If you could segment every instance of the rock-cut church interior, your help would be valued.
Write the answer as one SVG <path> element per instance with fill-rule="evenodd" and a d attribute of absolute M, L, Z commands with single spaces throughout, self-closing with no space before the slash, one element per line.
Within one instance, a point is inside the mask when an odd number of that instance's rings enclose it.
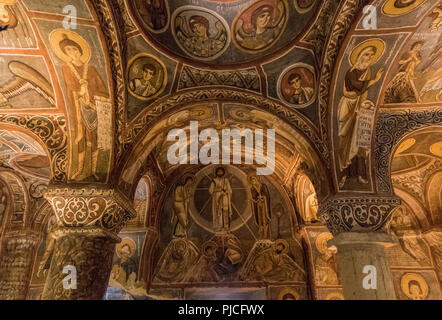
<path fill-rule="evenodd" d="M 60 300 L 193 300 L 214 299 L 241 300 L 442 300 L 442 1 L 431 0 L 0 0 L 0 299 Z"/>

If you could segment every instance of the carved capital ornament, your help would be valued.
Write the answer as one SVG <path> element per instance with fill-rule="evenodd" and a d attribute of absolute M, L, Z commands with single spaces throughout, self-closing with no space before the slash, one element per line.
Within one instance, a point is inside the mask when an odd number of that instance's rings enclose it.
<path fill-rule="evenodd" d="M 398 197 L 392 196 L 362 196 L 358 197 L 340 196 L 333 196 L 319 205 L 318 217 L 327 227 L 334 236 L 340 233 L 353 231 L 358 232 L 372 232 L 380 230 L 384 227 L 390 216 L 392 210 L 402 203 Z"/>
<path fill-rule="evenodd" d="M 58 234 L 63 230 L 71 230 L 65 232 L 71 232 L 78 231 L 83 233 L 87 230 L 104 233 L 107 235 L 117 235 L 119 231 L 123 228 L 127 221 L 135 217 L 136 213 L 129 200 L 123 194 L 116 190 L 96 187 L 67 188 L 57 187 L 49 187 L 44 196 L 52 206 L 57 217 L 59 229 Z"/>

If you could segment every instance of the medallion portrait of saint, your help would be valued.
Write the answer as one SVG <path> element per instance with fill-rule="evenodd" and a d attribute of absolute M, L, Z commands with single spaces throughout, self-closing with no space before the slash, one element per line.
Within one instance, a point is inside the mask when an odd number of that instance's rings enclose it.
<path fill-rule="evenodd" d="M 383 54 L 385 49 L 385 45 L 383 41 L 379 39 L 374 39 L 363 42 L 353 49 L 350 58 L 351 66 L 346 73 L 343 89 L 343 93 L 338 106 L 338 162 L 341 175 L 338 187 L 343 188 L 348 178 L 355 177 L 358 184 L 368 184 L 368 169 L 366 164 L 369 154 L 371 143 L 371 135 L 375 113 L 375 106 L 373 102 L 368 99 L 368 90 L 381 79 L 384 70 L 380 68 L 373 77 L 372 66 L 380 59 Z"/>
<path fill-rule="evenodd" d="M 278 300 L 301 300 L 299 293 L 294 289 L 290 288 L 286 288 L 282 290 L 281 291 L 278 296 Z"/>
<path fill-rule="evenodd" d="M 158 58 L 146 53 L 141 53 L 131 59 L 128 64 L 128 91 L 135 97 L 140 100 L 150 100 L 161 94 L 165 89 L 167 82 L 167 70 L 164 64 Z"/>
<path fill-rule="evenodd" d="M 57 29 L 52 31 L 49 37 L 52 49 L 56 55 L 63 63 L 61 70 L 66 88 L 68 112 L 72 120 L 71 126 L 74 132 L 73 149 L 74 154 L 78 152 L 78 159 L 70 166 L 71 180 L 82 180 L 91 178 L 96 181 L 100 180 L 98 172 L 98 161 L 100 151 L 108 152 L 111 147 L 103 144 L 107 137 L 99 137 L 98 131 L 110 126 L 107 120 L 98 118 L 102 114 L 110 114 L 111 105 L 109 91 L 100 74 L 91 61 L 92 52 L 90 46 L 82 36 L 75 32 L 63 29 Z"/>
<path fill-rule="evenodd" d="M 424 278 L 420 275 L 416 273 L 407 273 L 402 276 L 401 281 L 401 289 L 404 294 L 411 300 L 426 300 L 428 296 L 429 290 L 428 285 Z"/>
<path fill-rule="evenodd" d="M 263 0 L 255 3 L 248 7 L 236 17 L 233 23 L 232 36 L 235 43 L 238 48 L 244 51 L 253 53 L 266 50 L 273 46 L 280 37 L 285 29 L 288 19 L 288 4 L 286 0 Z"/>
<path fill-rule="evenodd" d="M 228 25 L 223 18 L 214 12 L 197 7 L 185 6 L 176 11 L 173 15 L 172 20 L 172 30 L 175 39 L 180 48 L 189 56 L 203 61 L 208 61 L 216 59 L 225 52 L 230 42 L 230 37 Z"/>
<path fill-rule="evenodd" d="M 291 66 L 282 72 L 278 82 L 279 94 L 280 98 L 288 104 L 296 108 L 302 108 L 307 106 L 314 102 L 315 98 L 315 77 L 313 68 L 304 64 L 296 64 Z"/>

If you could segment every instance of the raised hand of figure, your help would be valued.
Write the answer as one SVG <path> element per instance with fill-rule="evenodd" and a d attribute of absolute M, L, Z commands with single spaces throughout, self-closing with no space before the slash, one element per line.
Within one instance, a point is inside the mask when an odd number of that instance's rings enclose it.
<path fill-rule="evenodd" d="M 384 69 L 382 68 L 380 68 L 377 73 L 375 78 L 375 82 L 378 82 L 381 78 L 384 72 Z"/>

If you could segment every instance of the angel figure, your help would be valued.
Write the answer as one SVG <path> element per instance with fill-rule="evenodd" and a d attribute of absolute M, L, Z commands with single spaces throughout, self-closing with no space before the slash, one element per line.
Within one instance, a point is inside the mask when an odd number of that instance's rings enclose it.
<path fill-rule="evenodd" d="M 225 47 L 227 40 L 227 32 L 220 20 L 215 23 L 215 28 L 219 31 L 213 36 L 210 31 L 210 23 L 208 19 L 201 15 L 192 15 L 187 22 L 185 16 L 178 16 L 176 19 L 176 31 L 177 39 L 182 47 L 188 54 L 201 58 L 210 58 L 218 54 Z"/>
<path fill-rule="evenodd" d="M 260 50 L 266 47 L 275 41 L 281 33 L 287 17 L 285 13 L 284 3 L 280 1 L 277 8 L 267 4 L 262 5 L 253 11 L 250 20 L 252 28 L 251 30 L 245 30 L 244 25 L 244 19 L 239 19 L 235 29 L 235 35 L 236 39 L 241 46 L 247 49 L 254 50 Z M 275 10 L 278 10 L 279 14 L 275 15 Z"/>

